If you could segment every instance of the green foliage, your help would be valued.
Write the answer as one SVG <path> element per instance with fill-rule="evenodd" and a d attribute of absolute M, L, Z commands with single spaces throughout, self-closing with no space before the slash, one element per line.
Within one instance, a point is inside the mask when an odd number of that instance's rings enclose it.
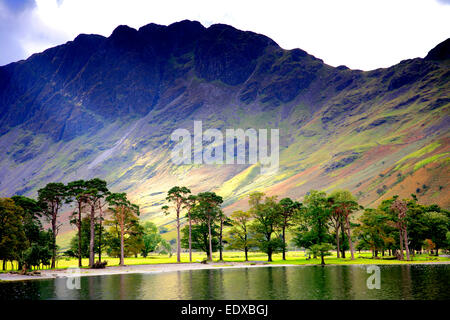
<path fill-rule="evenodd" d="M 24 211 L 24 217 L 36 221 L 37 224 L 42 216 L 42 213 L 45 208 L 42 204 L 33 199 L 20 195 L 16 195 L 11 197 L 11 198 L 17 206 L 21 207 Z"/>
<path fill-rule="evenodd" d="M 143 257 L 147 257 L 147 255 L 151 252 L 155 252 L 162 240 L 162 238 L 158 229 L 156 225 L 152 222 L 148 221 L 143 224 L 143 246 L 141 250 L 141 254 Z"/>
<path fill-rule="evenodd" d="M 52 256 L 53 240 L 53 236 L 51 231 L 39 231 L 39 238 L 35 241 L 31 242 L 31 245 L 23 253 L 23 258 L 22 262 L 24 263 L 26 267 L 38 267 L 41 265 L 50 265 L 50 260 Z"/>
<path fill-rule="evenodd" d="M 221 231 L 214 231 L 217 229 L 216 224 L 221 218 L 223 214 L 220 206 L 223 202 L 223 198 L 219 196 L 212 192 L 202 192 L 204 193 L 199 193 L 196 197 L 195 205 L 191 208 L 190 213 L 192 220 L 200 225 L 202 231 L 205 231 L 204 228 L 206 226 L 208 230 L 208 247 L 209 249 L 207 255 L 209 260 L 213 259 L 212 258 L 212 253 L 214 250 L 214 232 L 217 232 L 218 236 Z"/>
<path fill-rule="evenodd" d="M 24 211 L 21 207 L 17 206 L 11 198 L 0 198 L 0 259 L 4 261 L 11 260 L 20 260 L 20 254 L 26 247 L 26 237 L 23 222 Z"/>
<path fill-rule="evenodd" d="M 420 251 L 424 248 L 424 243 L 428 243 L 427 240 L 434 244 L 437 250 L 447 248 L 446 234 L 449 229 L 449 215 L 447 211 L 443 210 L 438 205 L 424 206 L 417 203 L 417 197 L 413 194 L 411 199 L 406 199 L 402 200 L 406 205 L 406 215 L 405 220 L 408 239 L 410 249 Z M 367 247 L 374 251 L 380 251 L 388 249 L 397 250 L 400 248 L 399 224 L 400 220 L 397 211 L 392 210 L 392 204 L 399 198 L 395 195 L 393 198 L 387 199 L 380 204 L 377 209 L 366 209 L 360 219 L 360 224 L 355 230 L 359 240 L 360 247 Z"/>
<path fill-rule="evenodd" d="M 293 200 L 289 198 L 282 198 L 279 203 L 281 207 L 281 218 L 282 216 L 281 226 L 284 227 L 288 228 L 289 227 L 295 223 L 296 219 L 298 219 L 301 212 L 302 207 L 302 203 Z"/>
<path fill-rule="evenodd" d="M 226 239 L 228 243 L 230 249 L 236 249 L 245 251 L 246 261 L 248 258 L 248 251 L 257 245 L 253 235 L 250 231 L 250 224 L 251 216 L 250 212 L 238 211 L 234 211 L 231 216 L 231 224 L 232 226 L 228 232 Z"/>
<path fill-rule="evenodd" d="M 450 248 L 450 231 L 447 231 L 446 236 L 446 247 L 448 251 Z"/>
<path fill-rule="evenodd" d="M 250 195 L 249 205 L 250 203 L 250 212 L 253 218 L 253 222 L 251 226 L 251 229 L 258 244 L 260 250 L 266 253 L 268 257 L 268 261 L 272 261 L 272 254 L 283 250 L 284 246 L 283 241 L 278 233 L 280 230 L 281 220 L 282 222 L 281 214 L 282 208 L 280 204 L 276 202 L 276 197 L 265 197 L 264 202 L 263 200 L 264 194 L 259 192 L 255 192 Z"/>
<path fill-rule="evenodd" d="M 333 238 L 330 231 L 331 224 L 331 220 L 333 213 L 333 205 L 335 210 L 337 205 L 337 195 L 335 201 L 330 201 L 325 192 L 321 191 L 311 190 L 305 197 L 304 203 L 305 207 L 302 211 L 302 216 L 294 239 L 293 240 L 296 245 L 300 247 L 308 248 L 310 253 L 311 253 L 315 256 L 320 256 L 322 264 L 325 264 L 324 258 L 332 247 Z"/>
<path fill-rule="evenodd" d="M 192 226 L 191 234 L 192 240 L 192 250 L 199 250 L 206 253 L 209 258 L 210 253 L 209 250 L 209 231 L 207 223 L 203 222 Z M 219 249 L 218 230 L 217 224 L 211 224 L 211 235 L 212 251 L 215 252 Z M 189 247 L 188 236 L 189 238 L 189 230 L 188 225 L 181 229 L 182 235 L 181 244 L 183 248 L 188 249 Z"/>
<path fill-rule="evenodd" d="M 318 244 L 315 244 L 311 246 L 310 245 L 309 251 L 313 256 L 317 256 L 321 257 L 322 264 L 325 264 L 324 259 L 325 256 L 327 256 L 331 255 L 330 250 L 332 250 L 333 246 L 329 243 L 322 243 Z"/>
<path fill-rule="evenodd" d="M 82 219 L 81 226 L 81 258 L 88 258 L 89 254 L 90 234 L 90 218 L 89 216 Z M 65 253 L 69 256 L 78 258 L 78 234 L 71 239 L 70 244 L 70 249 Z M 94 251 L 97 255 L 100 251 L 100 245 L 98 236 L 94 237 Z M 101 224 L 97 222 L 95 224 L 95 234 L 98 235 L 100 232 L 100 228 L 102 228 L 102 233 L 105 234 L 105 228 L 99 225 Z M 102 249 L 105 245 L 105 243 L 102 243 Z"/>
<path fill-rule="evenodd" d="M 249 211 L 235 211 L 229 219 L 222 211 L 223 198 L 212 192 L 203 192 L 193 196 L 187 187 L 174 187 L 168 191 L 167 200 L 174 205 L 178 218 L 183 209 L 192 224 L 192 249 L 206 253 L 211 260 L 214 252 L 222 249 L 224 241 L 230 249 L 244 250 L 246 261 L 250 250 L 257 248 L 266 254 L 270 262 L 273 255 L 286 249 L 285 232 L 295 230 L 293 241 L 297 246 L 307 248 L 310 253 L 321 258 L 321 264 L 339 238 L 340 248 L 351 249 L 355 237 L 357 249 L 371 249 L 374 255 L 379 251 L 398 250 L 400 246 L 400 222 L 406 226 L 410 247 L 414 251 L 429 250 L 450 249 L 450 213 L 436 205 L 425 206 L 418 204 L 415 194 L 411 199 L 399 200 L 397 196 L 383 200 L 376 209 L 366 208 L 355 225 L 350 219 L 351 215 L 362 208 L 352 194 L 345 190 L 338 190 L 328 195 L 323 191 L 312 190 L 305 195 L 303 204 L 287 197 L 278 202 L 276 196 L 268 197 L 262 192 L 254 192 L 249 195 Z M 59 224 L 58 215 L 63 203 L 72 202 L 78 206 L 70 221 L 78 227 L 81 215 L 87 209 L 90 214 L 83 218 L 80 225 L 81 243 L 81 259 L 91 254 L 90 241 L 92 224 L 94 228 L 94 253 L 101 253 L 104 245 L 109 256 L 119 257 L 122 265 L 125 257 L 142 255 L 145 259 L 152 251 L 172 255 L 172 238 L 168 243 L 160 235 L 168 230 L 164 226 L 159 229 L 153 222 L 139 223 L 140 208 L 128 199 L 126 193 L 109 193 L 104 180 L 96 178 L 88 181 L 79 180 L 70 182 L 66 186 L 61 183 L 51 183 L 39 190 L 38 201 L 22 196 L 0 199 L 0 259 L 7 261 L 16 260 L 26 268 L 49 264 L 50 257 L 54 259 L 56 251 L 55 240 Z M 109 206 L 105 214 L 110 215 L 104 224 L 109 227 L 106 232 L 101 225 L 102 221 L 95 213 L 102 210 L 102 198 Z M 189 226 L 185 225 L 181 230 L 182 236 L 179 242 L 184 248 L 189 248 Z M 67 255 L 78 257 L 78 236 L 72 239 Z M 52 230 L 44 231 L 40 221 L 41 216 L 47 217 L 52 223 Z M 395 203 L 402 203 L 405 213 L 401 219 Z M 104 234 L 104 243 L 99 243 L 99 234 Z M 429 187 L 423 184 L 425 191 Z M 177 225 L 182 223 L 177 218 Z M 226 231 L 223 238 L 224 227 Z"/>
<path fill-rule="evenodd" d="M 108 233 L 109 253 L 114 256 L 117 256 L 117 251 L 119 248 L 119 254 L 122 266 L 123 265 L 125 256 L 131 254 L 137 255 L 137 253 L 143 248 L 142 237 L 143 231 L 138 221 L 139 211 L 139 207 L 128 200 L 126 193 L 110 193 L 106 199 L 109 205 L 109 210 L 111 213 L 111 219 L 105 222 L 111 227 Z"/>
<path fill-rule="evenodd" d="M 139 253 L 140 254 L 145 247 L 144 236 L 145 235 L 144 228 L 139 222 L 137 218 L 135 225 L 134 223 L 132 227 L 131 227 L 127 235 L 127 237 L 125 243 L 125 250 L 127 253 L 127 257 L 128 253 L 137 257 Z"/>
<path fill-rule="evenodd" d="M 44 231 L 41 223 L 39 219 L 46 208 L 44 204 L 23 196 L 14 196 L 10 199 L 14 200 L 15 205 L 22 209 L 22 221 L 25 238 L 21 246 L 15 248 L 16 252 L 15 253 L 16 258 L 19 262 L 19 269 L 22 265 L 26 269 L 33 267 L 38 267 L 41 265 L 50 265 L 50 261 L 55 244 L 52 230 Z"/>
<path fill-rule="evenodd" d="M 76 181 L 72 181 L 67 184 L 67 193 L 69 197 L 73 200 L 78 200 L 80 199 L 76 199 L 87 190 L 88 186 L 85 180 L 77 180 Z"/>
<path fill-rule="evenodd" d="M 179 219 L 179 214 L 181 209 L 185 203 L 189 193 L 191 192 L 188 188 L 184 187 L 175 186 L 170 189 L 167 194 L 166 201 L 171 202 L 173 203 L 178 217 Z M 163 206 L 162 208 L 168 215 L 168 211 L 169 207 L 167 206 Z"/>
<path fill-rule="evenodd" d="M 309 194 L 305 196 L 304 202 L 306 206 L 305 217 L 307 223 L 309 227 L 310 236 L 313 240 L 311 241 L 315 244 L 319 244 L 327 242 L 330 242 L 329 226 L 329 220 L 331 216 L 331 209 L 328 205 L 327 197 L 325 192 L 321 191 L 311 190 Z"/>
<path fill-rule="evenodd" d="M 218 218 L 221 211 L 220 206 L 223 202 L 223 198 L 219 196 L 212 192 L 204 192 L 197 195 L 197 200 L 196 204 L 192 209 L 191 215 L 193 220 L 203 221 L 207 222 L 208 221 L 214 221 Z"/>
<path fill-rule="evenodd" d="M 57 182 L 59 183 L 49 183 L 43 188 L 38 190 L 38 201 L 42 204 L 40 205 L 44 208 L 43 212 L 45 216 L 51 223 L 53 237 L 52 254 L 52 258 L 51 265 L 53 269 L 55 267 L 56 257 L 56 238 L 58 231 L 59 226 L 58 221 L 58 217 L 60 210 L 64 203 L 68 201 L 68 197 L 67 188 L 63 183 Z"/>
<path fill-rule="evenodd" d="M 158 250 L 160 254 L 168 254 L 170 258 L 171 256 L 172 258 L 172 248 L 170 244 L 170 243 L 163 239 L 161 239 L 161 241 L 157 249 Z"/>
<path fill-rule="evenodd" d="M 144 246 L 143 237 L 143 228 L 139 224 L 137 219 L 126 222 L 124 227 L 123 246 L 123 257 L 137 256 L 142 250 Z M 110 226 L 107 230 L 105 234 L 105 240 L 106 252 L 108 256 L 114 257 L 121 258 L 121 232 L 119 224 L 113 221 L 108 220 L 106 225 Z"/>
<path fill-rule="evenodd" d="M 280 220 L 281 234 L 282 243 L 283 259 L 286 260 L 286 232 L 295 222 L 299 220 L 302 208 L 302 203 L 293 200 L 289 198 L 285 198 L 279 201 L 281 218 Z"/>
<path fill-rule="evenodd" d="M 367 208 L 359 219 L 361 223 L 355 230 L 355 232 L 359 240 L 357 247 L 359 249 L 367 248 L 373 251 L 377 250 L 380 251 L 388 248 L 394 244 L 396 231 L 394 227 L 389 225 L 390 217 L 383 210 L 375 209 L 371 209 Z"/>
<path fill-rule="evenodd" d="M 190 191 L 187 187 L 183 187 L 175 186 L 170 189 L 167 194 L 166 201 L 173 204 L 175 210 L 176 216 L 177 240 L 177 261 L 181 263 L 181 243 L 180 226 L 181 228 L 180 218 L 181 210 L 188 205 L 188 202 L 192 202 L 191 205 L 195 202 L 193 198 L 189 198 Z M 166 205 L 161 208 L 166 215 L 169 214 L 169 206 Z"/>
<path fill-rule="evenodd" d="M 425 212 L 422 217 L 424 226 L 426 227 L 426 234 L 433 242 L 436 246 L 436 248 L 447 248 L 447 233 L 450 228 L 450 219 L 445 213 L 441 212 L 429 211 L 431 212 Z"/>

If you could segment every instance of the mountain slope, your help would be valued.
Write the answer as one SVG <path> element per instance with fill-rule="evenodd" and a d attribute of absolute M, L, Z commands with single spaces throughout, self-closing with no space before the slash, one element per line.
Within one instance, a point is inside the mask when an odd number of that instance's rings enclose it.
<path fill-rule="evenodd" d="M 245 194 L 255 189 L 300 199 L 311 188 L 329 190 L 346 187 L 357 195 L 363 205 L 375 205 L 384 198 L 396 194 L 407 196 L 414 191 L 423 203 L 437 203 L 448 208 L 449 154 L 450 51 L 449 38 L 435 48 L 424 58 L 406 60 L 389 68 L 369 71 L 351 70 L 344 66 L 335 68 L 299 49 L 285 50 L 265 36 L 219 24 L 205 28 L 199 22 L 183 21 L 169 26 L 150 24 L 137 30 L 124 26 L 118 26 L 108 38 L 96 35 L 79 35 L 75 40 L 32 56 L 28 59 L 0 67 L 0 145 L 5 151 L 0 159 L 0 193 L 7 197 L 16 193 L 33 196 L 37 189 L 52 181 L 66 181 L 97 176 L 106 179 L 113 190 L 128 192 L 141 207 L 145 218 L 151 218 L 159 224 L 171 224 L 172 220 L 160 212 L 165 192 L 173 185 L 187 185 L 194 191 L 214 190 L 225 196 L 226 212 L 246 206 Z M 193 129 L 193 120 L 203 120 L 203 129 L 216 128 L 224 132 L 226 128 L 280 128 L 280 170 L 274 175 L 260 175 L 258 165 L 173 165 L 170 160 L 171 134 L 177 128 Z"/>

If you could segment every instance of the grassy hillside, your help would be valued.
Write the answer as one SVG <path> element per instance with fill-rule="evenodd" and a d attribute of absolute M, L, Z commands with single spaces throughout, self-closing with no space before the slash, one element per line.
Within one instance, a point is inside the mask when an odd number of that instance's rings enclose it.
<path fill-rule="evenodd" d="M 287 196 L 301 200 L 310 189 L 350 189 L 364 206 L 375 206 L 385 198 L 397 194 L 405 197 L 415 193 L 422 204 L 436 203 L 450 209 L 449 185 L 450 133 L 450 65 L 448 40 L 432 50 L 427 57 L 407 60 L 388 68 L 369 71 L 351 70 L 343 66 L 335 68 L 299 49 L 285 50 L 266 37 L 220 24 L 205 28 L 196 22 L 184 21 L 167 27 L 150 24 L 137 30 L 123 26 L 117 28 L 109 38 L 92 35 L 80 35 L 75 40 L 33 56 L 27 60 L 0 67 L 0 145 L 5 151 L 0 158 L 0 194 L 7 197 L 17 193 L 35 197 L 37 190 L 52 181 L 68 181 L 81 178 L 102 177 L 114 191 L 126 191 L 141 208 L 143 220 L 150 219 L 169 228 L 166 238 L 173 238 L 173 217 L 163 215 L 161 210 L 167 190 L 174 185 L 186 185 L 194 192 L 214 190 L 225 198 L 225 213 L 247 207 L 247 193 L 257 190 L 281 197 Z M 170 161 L 171 133 L 178 128 L 193 129 L 193 120 L 203 120 L 203 129 L 216 128 L 224 132 L 228 128 L 276 128 L 280 130 L 280 169 L 272 175 L 260 175 L 260 165 L 175 165 Z M 66 224 L 61 231 L 60 241 L 65 247 L 69 240 L 71 227 Z M 176 36 L 183 31 L 184 37 Z"/>

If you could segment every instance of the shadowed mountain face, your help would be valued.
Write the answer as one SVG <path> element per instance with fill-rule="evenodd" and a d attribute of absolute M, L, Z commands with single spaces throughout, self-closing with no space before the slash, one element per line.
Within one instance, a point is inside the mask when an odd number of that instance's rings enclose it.
<path fill-rule="evenodd" d="M 94 132 L 103 127 L 105 120 L 109 122 L 124 117 L 129 118 L 146 116 L 151 111 L 163 108 L 186 91 L 187 87 L 185 82 L 198 78 L 209 82 L 218 81 L 231 86 L 242 85 L 255 70 L 258 58 L 264 54 L 267 49 L 272 48 L 280 50 L 274 42 L 264 36 L 242 32 L 225 25 L 214 25 L 206 30 L 200 23 L 184 21 L 167 27 L 151 24 L 137 30 L 124 26 L 117 27 L 109 38 L 93 35 L 79 35 L 74 41 L 48 50 L 41 54 L 35 55 L 26 61 L 8 65 L 1 69 L 1 123 L 2 133 L 17 125 L 24 125 L 36 133 L 46 133 L 55 141 L 63 140 L 68 141 L 87 131 Z M 95 119 L 98 114 L 102 119 Z"/>
<path fill-rule="evenodd" d="M 3 196 L 15 194 L 35 195 L 37 189 L 52 181 L 66 181 L 97 176 L 106 179 L 113 190 L 129 192 L 145 213 L 159 223 L 170 223 L 170 218 L 162 216 L 159 210 L 167 190 L 174 185 L 185 185 L 196 191 L 214 190 L 225 196 L 228 212 L 246 205 L 245 194 L 257 188 L 272 194 L 300 198 L 311 188 L 322 189 L 349 188 L 366 205 L 375 204 L 385 197 L 397 194 L 404 196 L 417 192 L 419 200 L 449 206 L 448 187 L 450 60 L 449 39 L 440 44 L 425 57 L 403 61 L 393 67 L 365 72 L 342 66 L 335 68 L 299 49 L 285 50 L 265 36 L 219 24 L 205 28 L 199 22 L 183 21 L 169 26 L 150 24 L 137 30 L 124 26 L 118 26 L 108 38 L 96 35 L 80 35 L 72 41 L 32 56 L 28 59 L 0 67 L 0 146 L 4 151 L 0 159 L 0 191 Z M 204 129 L 215 128 L 223 131 L 227 128 L 280 128 L 280 170 L 274 175 L 260 175 L 258 165 L 176 166 L 170 162 L 170 135 L 177 127 L 192 130 L 194 120 L 202 120 Z"/>

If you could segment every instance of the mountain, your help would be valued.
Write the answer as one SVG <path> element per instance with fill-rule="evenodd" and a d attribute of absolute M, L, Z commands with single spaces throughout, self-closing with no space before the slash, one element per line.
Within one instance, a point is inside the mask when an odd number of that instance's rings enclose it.
<path fill-rule="evenodd" d="M 107 180 L 113 191 L 125 191 L 141 206 L 143 217 L 171 227 L 172 217 L 163 215 L 160 210 L 167 190 L 174 185 L 186 185 L 195 192 L 213 190 L 224 196 L 226 213 L 246 206 L 246 194 L 255 189 L 300 199 L 311 189 L 329 190 L 344 188 L 351 190 L 363 205 L 374 206 L 384 198 L 397 194 L 404 197 L 416 192 L 421 203 L 436 203 L 449 209 L 449 168 L 450 38 L 438 45 L 425 58 L 407 59 L 392 67 L 370 71 L 352 70 L 345 66 L 333 67 L 300 49 L 284 50 L 266 36 L 238 30 L 228 25 L 216 24 L 206 28 L 196 21 L 183 21 L 167 26 L 149 24 L 136 30 L 127 26 L 118 26 L 109 37 L 81 34 L 72 41 L 0 68 L 0 145 L 3 152 L 0 158 L 0 194 L 7 197 L 17 193 L 35 197 L 37 189 L 52 181 L 68 181 L 81 178 L 100 177 Z M 170 160 L 171 146 L 170 135 L 177 128 L 193 129 L 193 120 L 203 120 L 203 129 L 216 128 L 223 132 L 228 128 L 280 128 L 280 168 L 276 174 L 261 175 L 259 165 L 174 165 Z"/>

